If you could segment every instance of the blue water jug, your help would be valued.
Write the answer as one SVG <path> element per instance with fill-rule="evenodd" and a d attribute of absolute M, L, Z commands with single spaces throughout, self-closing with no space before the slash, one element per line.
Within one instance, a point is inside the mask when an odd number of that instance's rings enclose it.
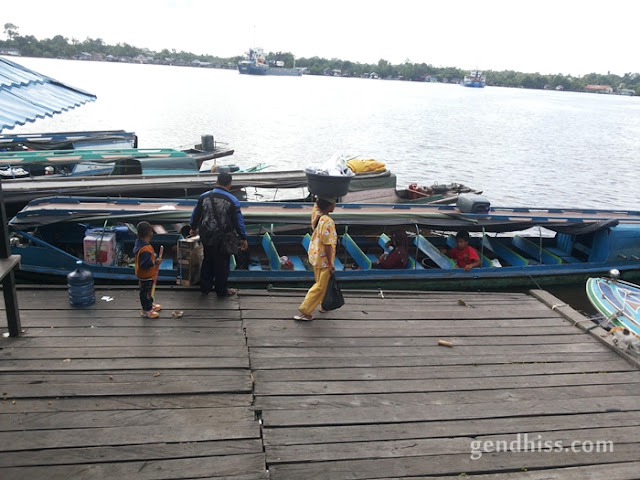
<path fill-rule="evenodd" d="M 94 278 L 92 272 L 86 269 L 82 268 L 83 262 L 79 259 L 76 263 L 77 269 L 67 275 L 67 281 L 69 297 L 69 301 L 72 306 L 79 307 L 85 307 L 95 304 Z"/>

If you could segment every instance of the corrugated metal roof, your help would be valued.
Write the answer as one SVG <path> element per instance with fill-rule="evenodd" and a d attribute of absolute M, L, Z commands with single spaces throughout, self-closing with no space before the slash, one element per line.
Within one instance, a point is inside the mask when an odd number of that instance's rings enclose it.
<path fill-rule="evenodd" d="M 98 97 L 85 91 L 69 86 L 49 77 L 37 73 L 9 60 L 0 57 L 0 130 L 12 128 L 16 125 L 23 125 L 27 122 L 32 122 L 39 118 L 56 114 L 81 105 L 89 101 L 93 101 Z"/>

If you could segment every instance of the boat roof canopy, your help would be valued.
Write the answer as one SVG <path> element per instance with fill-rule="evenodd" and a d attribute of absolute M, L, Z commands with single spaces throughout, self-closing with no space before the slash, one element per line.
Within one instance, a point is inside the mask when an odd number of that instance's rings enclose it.
<path fill-rule="evenodd" d="M 640 212 L 613 211 L 609 210 L 549 209 L 494 208 L 490 214 L 463 214 L 455 206 L 386 204 L 338 204 L 331 216 L 338 225 L 414 225 L 435 230 L 452 231 L 463 229 L 473 232 L 508 232 L 521 231 L 537 226 L 558 232 L 573 234 L 586 234 L 622 223 L 640 223 Z M 49 197 L 33 200 L 11 220 L 10 224 L 16 229 L 27 229 L 59 222 L 103 222 L 107 219 L 114 222 L 129 222 L 144 220 L 160 223 L 188 222 L 197 200 L 84 197 Z M 313 203 L 275 202 L 240 202 L 246 224 L 278 224 L 309 225 Z"/>

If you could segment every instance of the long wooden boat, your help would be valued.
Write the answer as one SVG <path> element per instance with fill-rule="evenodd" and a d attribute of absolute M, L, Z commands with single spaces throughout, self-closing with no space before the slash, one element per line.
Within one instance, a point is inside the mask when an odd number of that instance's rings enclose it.
<path fill-rule="evenodd" d="M 615 277 L 599 277 L 589 278 L 586 283 L 586 292 L 589 299 L 592 304 L 605 318 L 607 323 L 614 327 L 620 327 L 625 328 L 636 335 L 640 336 L 640 286 L 619 279 Z"/>
<path fill-rule="evenodd" d="M 234 151 L 225 144 L 214 141 L 211 135 L 202 136 L 203 143 L 185 149 L 159 148 L 138 148 L 138 139 L 135 133 L 121 130 L 103 131 L 62 132 L 23 134 L 8 134 L 0 135 L 0 168 L 0 174 L 4 179 L 45 175 L 85 177 L 95 175 L 105 175 L 187 173 L 196 174 L 205 161 L 232 155 Z"/>
<path fill-rule="evenodd" d="M 525 208 L 493 208 L 489 214 L 463 214 L 455 206 L 386 204 L 339 204 L 333 214 L 340 236 L 337 258 L 337 277 L 344 288 L 376 288 L 462 290 L 544 287 L 550 285 L 584 283 L 587 278 L 604 274 L 612 268 L 617 268 L 627 280 L 640 277 L 640 212 L 604 210 Z M 153 246 L 164 245 L 165 259 L 158 279 L 162 282 L 192 283 L 197 269 L 191 251 L 198 251 L 195 239 L 184 239 L 180 233 L 187 224 L 196 201 L 127 198 L 117 199 L 70 197 L 54 197 L 33 201 L 10 221 L 12 253 L 22 255 L 21 270 L 42 279 L 61 279 L 74 268 L 78 259 L 83 259 L 98 281 L 135 281 L 131 252 L 135 238 L 134 227 L 139 220 L 146 220 L 157 226 Z M 305 286 L 313 283 L 313 273 L 306 261 L 311 203 L 242 202 L 242 211 L 251 237 L 248 259 L 236 259 L 230 280 L 240 286 Z M 413 234 L 410 266 L 400 270 L 371 269 L 372 260 L 381 254 L 386 236 L 399 227 Z M 483 266 L 465 272 L 454 265 L 439 249 L 452 245 L 452 234 L 462 228 L 472 232 L 472 244 L 482 255 Z M 280 258 L 286 255 L 295 267 L 291 270 L 283 269 Z M 96 245 L 105 246 L 105 252 L 95 252 Z M 102 264 L 95 264 L 95 258 L 102 259 Z"/>
<path fill-rule="evenodd" d="M 76 177 L 43 175 L 18 178 L 2 184 L 8 216 L 13 216 L 31 200 L 49 196 L 133 196 L 143 198 L 174 198 L 183 199 L 196 198 L 202 193 L 211 189 L 217 179 L 217 173 L 198 174 L 194 166 L 190 173 L 172 174 L 148 174 L 140 173 Z M 460 184 L 438 185 L 399 190 L 395 188 L 397 178 L 390 171 L 380 174 L 356 176 L 352 182 L 351 191 L 340 200 L 344 203 L 427 203 L 444 204 L 455 203 L 461 193 L 482 193 Z M 307 186 L 307 178 L 303 170 L 274 171 L 264 171 L 265 165 L 260 164 L 233 171 L 234 192 L 241 200 L 254 199 L 289 201 L 311 201 Z"/>

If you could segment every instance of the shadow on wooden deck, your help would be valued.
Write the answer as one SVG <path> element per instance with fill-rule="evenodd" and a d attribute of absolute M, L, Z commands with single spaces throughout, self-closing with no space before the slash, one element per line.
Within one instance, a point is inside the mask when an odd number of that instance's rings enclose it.
<path fill-rule="evenodd" d="M 140 478 L 149 479 L 203 478 L 264 479 L 364 479 L 491 478 L 528 479 L 637 478 L 640 425 L 640 374 L 638 368 L 602 344 L 598 329 L 587 335 L 573 323 L 587 325 L 585 319 L 544 292 L 534 295 L 502 293 L 385 293 L 385 297 L 346 291 L 346 305 L 338 311 L 317 315 L 313 323 L 292 321 L 304 291 L 269 292 L 244 290 L 234 299 L 202 298 L 196 290 L 160 288 L 156 298 L 165 307 L 159 320 L 140 319 L 135 289 L 99 289 L 96 305 L 88 309 L 71 309 L 65 289 L 19 289 L 23 336 L 0 339 L 0 479 Z M 171 318 L 172 309 L 184 311 L 182 319 Z M 454 343 L 452 348 L 437 345 L 439 338 Z M 99 300 L 104 294 L 114 301 Z"/>

